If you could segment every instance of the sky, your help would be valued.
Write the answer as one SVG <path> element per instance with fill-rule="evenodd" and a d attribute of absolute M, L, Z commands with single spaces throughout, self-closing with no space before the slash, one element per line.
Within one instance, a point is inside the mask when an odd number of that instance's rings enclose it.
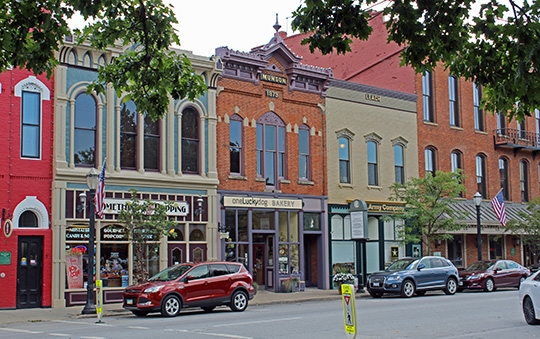
<path fill-rule="evenodd" d="M 265 44 L 270 41 L 275 32 L 273 26 L 276 21 L 276 12 L 281 26 L 280 30 L 292 35 L 293 33 L 290 27 L 292 19 L 292 12 L 302 4 L 303 0 L 274 0 L 270 1 L 252 0 L 168 0 L 173 6 L 178 21 L 177 32 L 181 43 L 180 48 L 202 56 L 210 56 L 215 54 L 215 49 L 224 46 L 236 51 L 248 52 L 254 47 Z"/>

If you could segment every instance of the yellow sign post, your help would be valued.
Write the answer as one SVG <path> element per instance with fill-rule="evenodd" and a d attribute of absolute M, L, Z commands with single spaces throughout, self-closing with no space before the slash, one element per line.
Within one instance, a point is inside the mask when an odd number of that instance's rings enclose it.
<path fill-rule="evenodd" d="M 102 309 L 103 301 L 102 281 L 103 280 L 98 279 L 97 281 L 96 279 L 96 311 L 98 319 L 98 323 L 101 323 L 102 313 L 103 307 Z"/>
<path fill-rule="evenodd" d="M 356 338 L 357 328 L 356 324 L 355 303 L 355 296 L 354 285 L 350 284 L 341 284 L 342 298 L 342 302 L 344 314 L 344 326 L 345 332 L 352 335 L 352 338 Z"/>

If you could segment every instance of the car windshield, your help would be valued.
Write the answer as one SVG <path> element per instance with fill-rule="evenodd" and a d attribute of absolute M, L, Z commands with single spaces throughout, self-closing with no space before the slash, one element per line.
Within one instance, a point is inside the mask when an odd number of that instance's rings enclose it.
<path fill-rule="evenodd" d="M 387 270 L 397 270 L 410 269 L 411 266 L 417 261 L 414 259 L 406 258 L 408 259 L 400 259 L 394 262 L 390 265 L 388 266 Z"/>
<path fill-rule="evenodd" d="M 172 266 L 162 271 L 151 277 L 148 281 L 169 281 L 174 280 L 178 278 L 191 268 L 194 266 L 188 265 L 178 265 L 176 266 Z"/>
<path fill-rule="evenodd" d="M 486 270 L 490 267 L 494 265 L 494 263 L 492 262 L 474 262 L 476 263 L 472 263 L 467 269 L 468 270 Z"/>

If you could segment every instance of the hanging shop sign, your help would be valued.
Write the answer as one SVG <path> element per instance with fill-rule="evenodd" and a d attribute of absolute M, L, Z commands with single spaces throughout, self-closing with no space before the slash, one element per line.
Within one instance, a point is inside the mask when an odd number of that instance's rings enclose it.
<path fill-rule="evenodd" d="M 259 208 L 289 209 L 301 209 L 303 206 L 303 201 L 300 199 L 288 199 L 270 198 L 248 197 L 239 197 L 225 196 L 223 199 L 223 205 L 226 207 L 236 207 Z"/>
<path fill-rule="evenodd" d="M 4 234 L 6 238 L 9 238 L 11 236 L 13 228 L 12 221 L 9 219 L 5 221 L 4 226 Z"/>
<path fill-rule="evenodd" d="M 106 214 L 119 214 L 122 210 L 126 209 L 127 205 L 132 200 L 122 199 L 107 199 L 107 198 L 103 200 L 105 205 L 104 212 Z M 187 202 L 178 201 L 167 207 L 167 216 L 187 216 L 189 212 L 189 206 Z M 156 202 L 163 204 L 160 200 Z"/>

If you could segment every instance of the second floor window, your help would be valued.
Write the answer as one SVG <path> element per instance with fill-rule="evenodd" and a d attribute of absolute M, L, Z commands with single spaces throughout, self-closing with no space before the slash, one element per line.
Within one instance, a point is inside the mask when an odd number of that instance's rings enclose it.
<path fill-rule="evenodd" d="M 484 199 L 487 199 L 486 184 L 485 160 L 485 157 L 482 155 L 477 155 L 476 158 L 476 173 L 477 191 L 481 194 Z"/>
<path fill-rule="evenodd" d="M 21 157 L 26 158 L 38 158 L 42 155 L 40 153 L 41 131 L 41 96 L 39 92 L 23 91 L 22 94 L 22 113 L 21 120 L 22 124 L 21 137 Z"/>
<path fill-rule="evenodd" d="M 462 154 L 458 151 L 453 151 L 451 154 L 451 168 L 452 172 L 457 172 L 457 171 L 462 169 Z M 461 192 L 459 197 L 463 197 L 463 192 Z"/>
<path fill-rule="evenodd" d="M 341 137 L 338 139 L 339 151 L 339 178 L 340 183 L 351 183 L 350 172 L 350 155 L 349 146 L 350 140 L 345 137 Z"/>
<path fill-rule="evenodd" d="M 528 164 L 526 161 L 522 160 L 521 162 L 520 160 L 520 181 L 521 201 L 524 202 L 528 202 L 529 200 L 529 181 Z"/>
<path fill-rule="evenodd" d="M 377 186 L 379 185 L 378 178 L 378 160 L 377 147 L 377 143 L 373 141 L 368 141 L 367 144 L 368 167 L 368 185 Z"/>
<path fill-rule="evenodd" d="M 272 112 L 268 112 L 257 121 L 256 136 L 257 162 L 257 175 L 266 179 L 267 186 L 277 186 L 279 178 L 285 178 L 285 125 L 279 116 Z"/>
<path fill-rule="evenodd" d="M 528 138 L 527 137 L 525 121 L 524 120 L 520 122 L 518 120 L 517 125 L 518 134 L 519 138 L 524 139 Z"/>
<path fill-rule="evenodd" d="M 120 165 L 122 169 L 137 169 L 137 161 L 138 149 L 137 144 L 138 128 L 138 115 L 134 101 L 129 101 L 123 104 L 120 114 L 121 115 L 120 128 Z"/>
<path fill-rule="evenodd" d="M 458 81 L 457 77 L 453 76 L 448 76 L 448 86 L 449 104 L 450 126 L 460 126 L 460 122 L 458 102 Z"/>
<path fill-rule="evenodd" d="M 432 72 L 427 71 L 422 74 L 422 83 L 423 105 L 423 121 L 434 122 L 433 102 L 432 91 Z"/>
<path fill-rule="evenodd" d="M 497 133 L 500 135 L 507 135 L 506 124 L 506 117 L 502 114 L 500 112 L 496 114 L 497 120 Z"/>
<path fill-rule="evenodd" d="M 74 132 L 74 161 L 75 165 L 82 165 L 95 166 L 96 136 L 96 102 L 93 96 L 82 93 L 77 96 L 75 101 Z"/>
<path fill-rule="evenodd" d="M 230 134 L 230 173 L 238 174 L 242 174 L 242 152 L 243 148 L 242 141 L 242 121 L 241 117 L 235 114 L 236 115 L 231 116 L 229 130 Z"/>
<path fill-rule="evenodd" d="M 502 193 L 505 201 L 506 200 L 510 200 L 509 197 L 509 186 L 508 165 L 508 160 L 504 158 L 499 158 L 499 163 L 500 187 L 502 188 Z"/>
<path fill-rule="evenodd" d="M 425 159 L 425 171 L 426 176 L 430 174 L 430 175 L 435 176 L 436 172 L 436 167 L 435 150 L 431 148 L 426 148 L 424 153 Z"/>
<path fill-rule="evenodd" d="M 395 182 L 400 184 L 404 184 L 405 183 L 404 162 L 404 147 L 401 145 L 397 144 L 395 145 L 394 146 L 394 160 L 395 178 Z"/>
<path fill-rule="evenodd" d="M 481 108 L 482 91 L 481 86 L 479 86 L 475 83 L 473 83 L 473 94 L 474 116 L 474 126 L 475 130 L 482 131 L 484 131 L 484 116 L 483 111 Z"/>
<path fill-rule="evenodd" d="M 298 133 L 299 132 L 298 136 L 299 164 L 298 163 L 299 169 L 299 178 L 305 180 L 309 179 L 310 161 L 310 131 L 307 125 L 304 124 L 299 127 Z"/>
<path fill-rule="evenodd" d="M 160 154 L 160 128 L 159 124 L 160 120 L 154 121 L 148 116 L 144 116 L 144 121 L 144 170 L 159 170 Z"/>
<path fill-rule="evenodd" d="M 182 143 L 181 147 L 182 169 L 182 173 L 199 173 L 199 113 L 192 107 L 188 107 L 182 111 L 181 135 Z"/>

